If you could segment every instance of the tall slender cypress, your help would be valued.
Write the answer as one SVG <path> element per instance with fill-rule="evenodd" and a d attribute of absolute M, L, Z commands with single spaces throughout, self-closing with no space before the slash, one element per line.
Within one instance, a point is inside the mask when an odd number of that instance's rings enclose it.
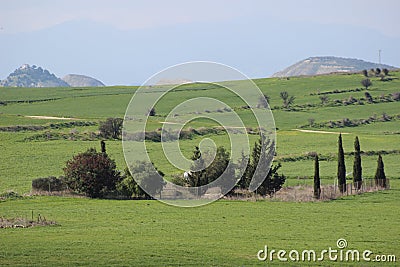
<path fill-rule="evenodd" d="M 378 159 L 378 163 L 376 172 L 375 177 L 375 183 L 378 187 L 379 186 L 386 188 L 386 176 L 384 170 L 384 165 L 383 160 L 381 154 L 379 154 Z"/>
<path fill-rule="evenodd" d="M 361 158 L 360 145 L 359 141 L 358 136 L 356 136 L 354 144 L 354 155 L 353 174 L 353 180 L 354 186 L 358 191 L 361 187 L 362 183 L 362 173 Z"/>
<path fill-rule="evenodd" d="M 346 191 L 346 169 L 345 165 L 344 152 L 342 144 L 342 137 L 340 133 L 338 141 L 338 170 L 337 174 L 338 180 L 338 186 L 341 193 L 347 192 Z"/>
<path fill-rule="evenodd" d="M 319 167 L 319 160 L 318 155 L 317 153 L 315 157 L 314 172 L 314 196 L 316 199 L 320 199 L 321 190 L 320 185 Z"/>
<path fill-rule="evenodd" d="M 106 145 L 104 141 L 103 140 L 99 143 L 101 143 L 101 152 L 104 154 L 106 154 Z"/>

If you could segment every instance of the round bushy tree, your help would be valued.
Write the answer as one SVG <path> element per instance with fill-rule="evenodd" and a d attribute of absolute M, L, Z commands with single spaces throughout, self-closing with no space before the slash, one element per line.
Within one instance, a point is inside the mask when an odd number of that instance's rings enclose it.
<path fill-rule="evenodd" d="M 100 133 L 102 137 L 107 138 L 118 139 L 120 136 L 122 132 L 123 120 L 122 118 L 107 118 L 107 120 L 105 121 L 100 122 L 99 129 Z"/>
<path fill-rule="evenodd" d="M 156 169 L 152 163 L 143 161 L 135 161 L 130 167 L 125 169 L 125 173 L 124 178 L 118 185 L 118 190 L 124 195 L 128 197 L 133 197 L 146 199 L 150 199 L 159 194 L 160 194 L 166 183 L 163 178 L 164 173 Z"/>
<path fill-rule="evenodd" d="M 368 72 L 365 68 L 362 72 L 362 74 L 366 77 L 368 77 Z"/>
<path fill-rule="evenodd" d="M 382 71 L 386 77 L 389 73 L 389 70 L 386 68 L 385 67 Z"/>
<path fill-rule="evenodd" d="M 365 88 L 367 91 L 368 87 L 372 86 L 372 84 L 371 80 L 367 78 L 368 79 L 363 79 L 361 82 L 361 83 Z"/>
<path fill-rule="evenodd" d="M 66 167 L 64 168 L 65 180 L 70 189 L 80 193 L 83 193 L 93 198 L 100 198 L 105 196 L 109 192 L 115 189 L 116 184 L 119 180 L 121 174 L 116 169 L 115 161 L 109 158 L 106 153 L 97 152 L 93 147 L 85 152 L 75 155 L 71 160 L 67 161 Z"/>

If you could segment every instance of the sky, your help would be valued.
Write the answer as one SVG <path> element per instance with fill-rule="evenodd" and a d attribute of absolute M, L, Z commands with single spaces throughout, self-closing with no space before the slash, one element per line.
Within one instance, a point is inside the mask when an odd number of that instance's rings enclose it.
<path fill-rule="evenodd" d="M 143 83 L 151 76 L 169 66 L 190 61 L 214 61 L 232 66 L 252 78 L 267 77 L 299 61 L 312 56 L 337 56 L 363 59 L 367 61 L 378 62 L 378 50 L 382 50 L 381 55 L 382 63 L 400 67 L 400 26 L 400 0 L 373 1 L 360 0 L 278 0 L 211 0 L 192 1 L 178 0 L 131 0 L 83 0 L 0 0 L 0 79 L 5 79 L 8 74 L 23 64 L 39 65 L 60 77 L 70 74 L 82 74 L 97 78 L 107 85 L 138 85 Z"/>

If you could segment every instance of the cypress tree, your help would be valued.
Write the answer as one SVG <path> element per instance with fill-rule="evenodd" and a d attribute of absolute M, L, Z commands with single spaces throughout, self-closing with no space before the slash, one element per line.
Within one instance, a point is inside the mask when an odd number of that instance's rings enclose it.
<path fill-rule="evenodd" d="M 204 185 L 208 183 L 208 182 L 203 180 L 205 180 L 205 165 L 204 160 L 202 156 L 202 154 L 198 146 L 195 146 L 195 149 L 191 158 L 194 162 L 191 168 L 191 169 L 195 170 L 191 172 L 191 173 L 189 181 L 190 186 L 197 187 Z"/>
<path fill-rule="evenodd" d="M 253 179 L 258 182 L 260 182 L 258 188 L 255 188 L 257 193 L 263 196 L 270 195 L 268 196 L 272 197 L 274 193 L 280 190 L 286 179 L 287 178 L 283 175 L 278 174 L 279 167 L 281 169 L 281 164 L 276 165 L 269 168 L 269 162 L 272 161 L 273 153 L 271 155 L 272 148 L 274 147 L 274 143 L 269 139 L 264 136 L 260 136 L 262 137 L 256 141 L 252 152 L 251 159 L 246 169 L 245 174 L 246 184 L 249 184 L 250 188 Z"/>
<path fill-rule="evenodd" d="M 341 193 L 347 192 L 346 191 L 346 169 L 345 165 L 344 152 L 342 144 L 342 137 L 340 133 L 338 141 L 338 170 L 337 174 L 338 180 L 338 186 Z"/>
<path fill-rule="evenodd" d="M 106 154 L 106 145 L 104 141 L 103 140 L 99 143 L 101 143 L 101 152 L 104 154 Z"/>
<path fill-rule="evenodd" d="M 378 163 L 376 172 L 375 177 L 375 182 L 376 186 L 380 186 L 386 188 L 386 178 L 384 170 L 384 165 L 383 160 L 381 155 L 379 153 L 378 159 Z"/>
<path fill-rule="evenodd" d="M 356 136 L 354 144 L 354 148 L 355 150 L 354 155 L 353 174 L 353 180 L 354 186 L 358 191 L 361 187 L 362 183 L 362 173 L 361 158 L 360 145 L 359 141 L 358 136 Z"/>
<path fill-rule="evenodd" d="M 319 167 L 319 162 L 318 153 L 315 157 L 314 174 L 314 196 L 316 199 L 320 199 L 321 188 L 320 187 Z"/>

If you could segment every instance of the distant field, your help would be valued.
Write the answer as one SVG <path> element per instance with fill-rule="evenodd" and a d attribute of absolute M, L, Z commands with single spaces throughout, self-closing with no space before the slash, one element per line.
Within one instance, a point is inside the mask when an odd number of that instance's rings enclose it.
<path fill-rule="evenodd" d="M 361 87 L 360 81 L 364 78 L 359 73 L 350 75 L 329 75 L 301 78 L 280 79 L 276 78 L 254 80 L 262 91 L 269 96 L 277 130 L 277 155 L 276 160 L 281 161 L 289 157 L 299 157 L 315 151 L 324 156 L 335 156 L 337 152 L 336 144 L 337 136 L 330 134 L 310 133 L 300 132 L 295 130 L 308 124 L 309 119 L 313 118 L 315 123 L 347 119 L 365 119 L 374 115 L 378 117 L 385 113 L 391 115 L 400 114 L 400 102 L 390 102 L 360 105 L 322 106 L 318 93 L 331 92 L 328 96 L 330 101 L 347 99 L 351 96 L 357 99 L 364 98 L 365 90 L 349 92 Z M 78 118 L 87 121 L 97 122 L 108 117 L 123 116 L 132 95 L 136 91 L 136 87 L 109 87 L 105 88 L 1 88 L 0 101 L 7 102 L 6 106 L 0 106 L 0 127 L 20 125 L 47 125 L 61 122 L 56 120 L 31 119 L 24 116 L 35 115 Z M 62 140 L 40 141 L 23 141 L 27 138 L 48 131 L 68 134 L 73 130 L 83 133 L 97 130 L 97 126 L 54 129 L 39 131 L 26 131 L 14 133 L 0 132 L 2 153 L 2 162 L 7 166 L 0 170 L 0 191 L 11 189 L 21 192 L 27 192 L 30 188 L 30 180 L 36 177 L 62 174 L 61 168 L 72 155 L 91 147 L 99 147 L 98 141 L 76 141 Z M 249 127 L 256 127 L 256 122 L 250 111 L 241 108 L 244 104 L 240 98 L 227 90 L 212 85 L 197 84 L 180 86 L 165 96 L 156 106 L 157 116 L 150 118 L 146 129 L 152 130 L 162 127 L 161 122 L 172 107 L 190 98 L 204 96 L 216 98 L 230 105 L 246 124 Z M 352 152 L 354 137 L 359 135 L 362 151 L 400 150 L 399 135 L 400 119 L 388 122 L 377 122 L 356 127 L 332 128 L 314 128 L 310 126 L 305 128 L 324 131 L 350 133 L 343 136 L 345 152 Z M 311 159 L 283 162 L 282 172 L 290 178 L 311 177 L 313 172 Z M 372 77 L 373 86 L 368 90 L 372 96 L 377 98 L 383 94 L 387 96 L 400 88 L 400 72 L 391 72 L 392 81 L 384 82 Z M 179 172 L 159 153 L 160 144 L 148 142 L 148 151 L 160 169 L 169 175 Z M 400 168 L 397 162 L 398 154 L 384 155 L 387 175 L 391 178 L 399 178 Z M 109 152 L 115 158 L 120 170 L 125 166 L 120 141 L 108 141 Z M 285 90 L 296 97 L 293 112 L 281 109 L 282 102 L 278 94 Z M 364 176 L 370 179 L 374 174 L 377 156 L 363 156 Z M 202 136 L 189 140 L 180 140 L 180 146 L 184 154 L 189 156 L 194 146 L 201 142 Z M 336 171 L 335 162 L 323 162 L 321 164 L 321 176 L 334 179 Z M 216 126 L 217 124 L 201 120 L 195 120 L 189 125 L 194 128 Z M 225 135 L 220 136 L 206 136 L 214 139 L 218 145 L 229 147 L 229 141 Z M 347 167 L 350 173 L 352 166 L 352 157 L 346 157 Z M 252 145 L 257 136 L 250 136 Z M 218 116 L 229 116 L 229 113 L 222 113 Z M 226 82 L 227 87 L 232 82 Z M 307 104 L 312 107 L 302 107 Z"/>
<path fill-rule="evenodd" d="M 396 254 L 400 257 L 398 204 L 400 200 L 400 116 L 400 102 L 385 102 L 378 100 L 400 90 L 400 72 L 391 72 L 392 81 L 383 82 L 371 77 L 373 84 L 368 90 L 377 103 L 371 104 L 332 105 L 334 101 L 342 102 L 352 97 L 358 99 L 366 98 L 360 83 L 363 78 L 361 74 L 320 76 L 284 79 L 259 79 L 254 81 L 269 98 L 277 130 L 277 152 L 275 163 L 282 162 L 280 171 L 288 177 L 285 186 L 312 184 L 313 162 L 307 153 L 316 151 L 321 155 L 320 170 L 323 185 L 333 184 L 336 177 L 337 134 L 342 131 L 345 153 L 352 152 L 355 135 L 359 136 L 362 150 L 370 155 L 362 155 L 364 178 L 373 178 L 376 169 L 377 153 L 382 152 L 387 176 L 391 179 L 391 190 L 348 197 L 329 202 L 302 203 L 270 201 L 245 202 L 237 201 L 219 201 L 201 208 L 183 209 L 172 207 L 153 201 L 126 201 L 100 200 L 54 197 L 28 197 L 0 202 L 0 217 L 29 217 L 32 210 L 60 223 L 60 226 L 24 229 L 0 229 L 0 266 L 53 265 L 128 265 L 132 266 L 187 265 L 240 266 L 266 265 L 270 262 L 257 262 L 256 253 L 266 245 L 279 249 L 322 249 L 335 246 L 337 238 L 346 238 L 351 248 L 372 250 L 376 253 Z M 30 192 L 32 178 L 63 175 L 62 169 L 72 156 L 91 147 L 99 148 L 99 140 L 85 140 L 90 133 L 98 131 L 98 122 L 109 117 L 122 117 L 136 87 L 105 87 L 101 88 L 0 88 L 0 111 L 0 193 L 11 190 L 23 194 Z M 257 126 L 253 116 L 241 99 L 224 89 L 198 84 L 179 87 L 156 104 L 156 116 L 150 117 L 146 129 L 152 131 L 161 128 L 165 117 L 174 106 L 187 99 L 202 96 L 212 97 L 228 103 L 249 128 Z M 162 153 L 160 142 L 146 142 L 150 157 L 159 169 L 166 173 L 166 178 L 183 173 L 169 163 Z M 231 146 L 226 134 L 210 134 L 179 141 L 182 153 L 187 157 L 203 138 L 212 138 L 217 145 Z M 307 125 L 311 117 L 316 124 L 346 119 L 366 119 L 372 116 L 378 118 L 376 122 L 355 127 L 332 128 Z M 107 152 L 116 161 L 118 169 L 123 170 L 126 166 L 120 140 L 108 140 Z M 32 115 L 76 118 L 96 125 L 71 127 L 56 119 L 37 119 L 26 117 Z M 286 91 L 296 97 L 292 111 L 281 108 L 280 91 Z M 214 127 L 218 124 L 198 118 L 184 128 Z M 346 154 L 346 166 L 351 180 L 353 157 Z M 327 93 L 329 104 L 322 105 L 318 94 Z M 229 112 L 208 111 L 221 117 L 229 116 Z M 394 118 L 390 121 L 379 121 L 383 113 Z M 258 135 L 249 135 L 251 145 L 256 141 Z M 302 132 L 299 129 L 335 133 Z M 328 262 L 324 264 L 342 266 L 343 263 Z M 47 135 L 57 136 L 52 140 L 46 140 Z M 200 114 L 209 114 L 204 110 L 195 110 Z M 189 114 L 179 114 L 183 121 Z"/>

